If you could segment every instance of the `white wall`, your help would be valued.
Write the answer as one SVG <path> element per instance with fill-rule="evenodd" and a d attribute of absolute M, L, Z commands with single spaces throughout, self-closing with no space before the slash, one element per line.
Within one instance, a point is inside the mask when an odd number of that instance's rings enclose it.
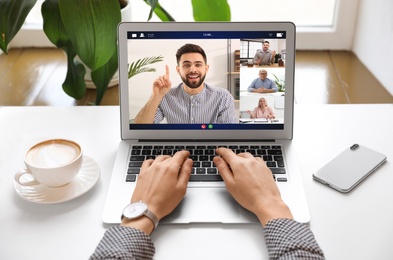
<path fill-rule="evenodd" d="M 359 4 L 359 10 L 357 26 L 354 40 L 353 51 L 366 67 L 372 72 L 375 77 L 379 79 L 381 84 L 393 95 L 393 0 L 361 0 Z"/>

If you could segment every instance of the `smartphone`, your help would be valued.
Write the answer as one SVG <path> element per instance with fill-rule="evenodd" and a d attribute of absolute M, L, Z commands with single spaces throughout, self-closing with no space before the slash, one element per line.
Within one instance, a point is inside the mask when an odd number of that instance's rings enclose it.
<path fill-rule="evenodd" d="M 313 174 L 313 179 L 340 192 L 345 193 L 349 192 L 386 162 L 387 157 L 381 153 L 361 145 L 357 144 L 354 144 L 347 148 L 329 162 L 319 170 Z"/>

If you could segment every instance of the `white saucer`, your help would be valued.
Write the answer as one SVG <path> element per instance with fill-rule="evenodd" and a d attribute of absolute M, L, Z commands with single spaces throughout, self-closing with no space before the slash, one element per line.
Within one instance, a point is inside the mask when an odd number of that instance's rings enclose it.
<path fill-rule="evenodd" d="M 20 197 L 28 201 L 36 203 L 45 204 L 51 204 L 65 202 L 76 198 L 81 196 L 90 190 L 97 182 L 100 176 L 100 169 L 97 163 L 91 158 L 87 156 L 84 156 L 82 166 L 80 171 L 73 181 L 66 185 L 61 187 L 55 188 L 51 188 L 44 185 L 27 186 L 23 186 L 18 183 L 14 181 L 14 186 L 15 190 Z"/>

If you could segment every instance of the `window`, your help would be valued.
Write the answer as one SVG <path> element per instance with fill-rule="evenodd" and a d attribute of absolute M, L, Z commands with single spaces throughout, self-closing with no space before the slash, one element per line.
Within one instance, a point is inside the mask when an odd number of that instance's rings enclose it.
<path fill-rule="evenodd" d="M 30 12 L 25 21 L 26 25 L 30 27 L 32 27 L 41 28 L 42 26 L 43 21 L 41 13 L 41 6 L 44 1 L 45 0 L 37 0 L 36 4 Z"/>
<path fill-rule="evenodd" d="M 262 44 L 263 40 L 259 41 L 241 40 L 240 43 L 240 58 L 243 59 L 247 59 L 254 58 L 254 56 L 256 52 L 258 49 L 262 49 Z"/>
<path fill-rule="evenodd" d="M 334 23 L 336 0 L 281 0 L 244 0 L 240 1 L 236 0 L 229 1 L 232 11 L 232 21 L 292 21 L 299 27 L 331 27 Z"/>
<path fill-rule="evenodd" d="M 231 7 L 232 17 L 232 21 L 291 21 L 295 23 L 297 27 L 297 49 L 351 49 L 358 3 L 359 0 L 289 0 L 244 0 L 240 1 L 236 0 L 227 0 Z M 42 31 L 41 3 L 45 0 L 38 0 L 34 9 L 26 20 L 26 24 L 22 29 L 20 33 L 12 42 L 12 46 L 52 46 Z M 178 21 L 193 21 L 191 1 L 175 0 L 160 0 L 160 4 Z M 149 11 L 149 6 L 142 0 L 135 1 L 130 1 L 132 9 L 131 21 L 146 21 Z M 34 31 L 34 37 L 31 37 L 31 31 Z M 154 21 L 159 21 L 157 17 L 153 18 Z"/>

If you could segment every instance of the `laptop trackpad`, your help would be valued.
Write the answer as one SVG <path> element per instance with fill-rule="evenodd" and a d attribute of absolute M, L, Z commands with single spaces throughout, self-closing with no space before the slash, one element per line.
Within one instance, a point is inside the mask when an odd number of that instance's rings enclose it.
<path fill-rule="evenodd" d="M 244 214 L 246 210 L 243 209 L 233 198 L 227 191 L 226 188 L 219 188 L 188 188 L 186 195 L 172 214 L 171 214 L 159 222 L 176 223 L 231 223 L 248 222 L 251 215 L 251 219 L 256 218 L 251 214 Z"/>

